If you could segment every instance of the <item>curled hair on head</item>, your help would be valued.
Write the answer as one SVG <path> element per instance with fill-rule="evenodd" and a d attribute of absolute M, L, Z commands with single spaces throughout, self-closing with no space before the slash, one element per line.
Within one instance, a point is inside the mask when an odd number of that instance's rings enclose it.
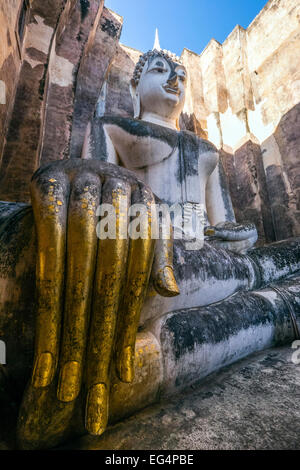
<path fill-rule="evenodd" d="M 169 51 L 165 50 L 160 50 L 154 49 L 140 56 L 138 61 L 135 67 L 133 77 L 133 82 L 134 80 L 136 86 L 138 85 L 143 69 L 145 65 L 148 60 L 155 56 L 164 58 L 170 61 L 180 64 L 182 64 L 181 59 L 177 56 Z"/>

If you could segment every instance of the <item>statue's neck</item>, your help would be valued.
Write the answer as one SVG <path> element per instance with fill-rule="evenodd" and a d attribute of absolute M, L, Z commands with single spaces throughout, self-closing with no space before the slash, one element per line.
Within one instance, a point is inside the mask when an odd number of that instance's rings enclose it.
<path fill-rule="evenodd" d="M 177 130 L 176 121 L 177 120 L 165 118 L 154 113 L 146 112 L 145 111 L 142 115 L 141 120 L 144 121 L 152 123 L 165 127 L 175 130 Z"/>

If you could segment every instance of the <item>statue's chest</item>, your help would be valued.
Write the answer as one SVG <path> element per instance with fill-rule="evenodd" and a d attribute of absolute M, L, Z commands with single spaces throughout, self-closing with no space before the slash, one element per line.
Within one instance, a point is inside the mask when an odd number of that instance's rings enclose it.
<path fill-rule="evenodd" d="M 205 190 L 207 178 L 215 166 L 215 158 L 211 159 L 208 149 L 201 147 L 201 140 L 194 135 L 186 133 L 179 133 L 172 131 L 172 138 L 160 138 L 156 135 L 134 135 L 122 129 L 109 128 L 111 138 L 123 165 L 132 171 L 151 187 L 152 191 L 164 201 L 171 204 L 181 202 L 205 203 Z"/>
<path fill-rule="evenodd" d="M 144 126 L 134 127 L 135 122 L 128 122 L 129 129 L 123 129 L 122 127 L 114 125 L 105 125 L 105 129 L 110 137 L 115 148 L 122 163 L 125 167 L 133 171 L 157 164 L 170 156 L 177 147 L 177 137 L 173 131 L 173 135 L 161 136 L 156 132 L 157 135 L 153 136 L 150 132 L 153 128 L 147 129 L 149 132 L 144 132 Z"/>
<path fill-rule="evenodd" d="M 215 166 L 215 158 L 211 159 L 211 155 L 205 152 L 201 153 L 199 146 L 196 141 L 192 146 L 191 142 L 184 138 L 177 141 L 173 148 L 153 138 L 147 142 L 132 140 L 132 144 L 128 146 L 126 154 L 121 155 L 121 159 L 125 166 L 135 172 L 145 183 L 149 185 L 154 193 L 163 200 L 171 204 L 181 202 L 205 203 L 205 190 L 207 178 L 213 170 Z"/>

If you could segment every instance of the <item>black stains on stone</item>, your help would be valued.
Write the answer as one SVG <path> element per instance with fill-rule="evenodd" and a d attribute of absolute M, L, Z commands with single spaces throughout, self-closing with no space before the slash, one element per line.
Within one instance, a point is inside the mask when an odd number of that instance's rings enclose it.
<path fill-rule="evenodd" d="M 85 19 L 88 13 L 90 6 L 90 1 L 88 0 L 80 0 L 81 11 L 81 15 L 82 21 Z"/>
<path fill-rule="evenodd" d="M 33 47 L 31 47 L 26 49 L 26 54 L 32 59 L 39 62 L 44 63 L 47 61 L 47 55 L 44 53 Z"/>
<path fill-rule="evenodd" d="M 187 131 L 182 131 L 180 134 L 180 153 L 182 158 L 183 172 L 183 176 L 181 173 L 181 177 L 191 176 L 199 174 L 198 173 L 199 146 L 199 141 L 198 137 L 194 134 Z"/>
<path fill-rule="evenodd" d="M 109 18 L 103 18 L 102 22 L 101 23 L 101 27 L 102 31 L 107 33 L 107 34 L 113 38 L 118 38 L 118 37 L 120 33 L 120 25 L 116 25 L 113 21 L 108 19 Z"/>
<path fill-rule="evenodd" d="M 0 274 L 5 276 L 10 274 L 11 269 L 14 269 L 21 253 L 25 247 L 29 245 L 32 234 L 33 220 L 32 209 L 30 205 L 19 203 L 10 203 L 0 202 Z"/>
<path fill-rule="evenodd" d="M 226 217 L 226 221 L 230 221 L 234 222 L 235 220 L 235 216 L 230 195 L 228 184 L 226 177 L 226 176 L 222 163 L 221 159 L 220 158 L 218 166 L 219 178 L 222 196 L 222 199 L 224 204 Z"/>
<path fill-rule="evenodd" d="M 174 266 L 176 278 L 179 280 L 193 279 L 195 277 L 201 281 L 206 282 L 214 280 L 220 280 L 224 281 L 232 279 L 244 281 L 250 278 L 249 269 L 250 263 L 244 255 L 240 255 L 224 249 L 214 247 L 212 244 L 205 242 L 203 248 L 191 251 L 186 249 L 184 241 L 180 240 L 174 240 Z"/>
<path fill-rule="evenodd" d="M 7 392 L 12 399 L 18 397 L 18 402 L 20 402 L 25 386 L 28 381 L 32 365 L 34 344 L 35 304 L 35 267 L 36 261 L 35 236 L 33 216 L 31 206 L 20 203 L 10 203 L 0 202 L 0 276 L 7 280 L 9 286 L 14 287 L 6 290 L 5 297 L 1 301 L 0 330 L 7 346 L 7 354 L 6 377 L 14 380 L 14 394 L 7 388 Z M 0 384 L 1 382 L 1 370 L 0 372 Z"/>
<path fill-rule="evenodd" d="M 95 159 L 91 159 L 72 158 L 52 162 L 38 169 L 33 175 L 31 180 L 37 183 L 41 194 L 48 194 L 49 186 L 49 178 L 55 178 L 60 182 L 60 186 L 65 193 L 70 180 L 77 176 L 81 176 L 85 173 L 98 175 L 103 183 L 105 179 L 115 178 L 124 180 L 128 180 L 129 184 L 133 184 L 139 181 L 142 183 L 131 171 L 117 165 Z"/>
<path fill-rule="evenodd" d="M 255 225 L 251 222 L 246 221 L 245 223 L 241 224 L 236 224 L 235 222 L 225 221 L 227 222 L 217 224 L 216 227 L 216 232 L 219 233 L 223 233 L 224 231 L 224 237 L 229 236 L 226 232 L 226 236 L 225 233 L 226 231 L 238 234 L 242 233 L 246 234 L 255 230 Z"/>
<path fill-rule="evenodd" d="M 276 237 L 278 240 L 287 238 L 293 235 L 294 231 L 294 221 L 289 209 L 289 195 L 287 194 L 286 185 L 282 168 L 278 165 L 269 165 L 266 170 L 266 176 L 273 220 Z"/>
<path fill-rule="evenodd" d="M 145 122 L 140 120 L 128 118 L 111 116 L 105 116 L 95 120 L 95 125 L 100 125 L 110 124 L 118 126 L 130 134 L 135 136 L 149 138 L 154 138 L 162 141 L 166 143 L 173 148 L 178 144 L 178 134 L 176 131 L 154 124 Z"/>
<path fill-rule="evenodd" d="M 283 291 L 284 295 L 291 308 L 293 313 L 296 318 L 298 325 L 300 325 L 300 313 L 299 309 L 300 301 L 300 277 L 296 275 L 292 277 L 288 280 L 286 280 L 282 283 L 284 287 L 281 286 L 276 288 L 281 292 Z"/>
<path fill-rule="evenodd" d="M 11 47 L 12 45 L 10 34 L 9 30 L 7 28 L 7 43 L 8 47 Z"/>
<path fill-rule="evenodd" d="M 93 157 L 99 159 L 103 161 L 107 161 L 108 159 L 107 147 L 106 142 L 106 138 L 103 125 L 103 121 L 100 119 L 98 120 L 93 120 L 91 138 L 90 140 L 91 150 Z"/>
<path fill-rule="evenodd" d="M 44 67 L 44 71 L 43 76 L 39 83 L 39 87 L 38 92 L 40 100 L 42 100 L 44 99 L 44 95 L 46 82 L 46 78 L 47 74 L 48 64 L 45 64 Z"/>
<path fill-rule="evenodd" d="M 266 325 L 279 325 L 280 331 L 287 324 L 288 320 L 284 303 L 279 301 L 275 306 L 267 299 L 254 293 L 239 293 L 224 301 L 209 306 L 189 309 L 176 312 L 166 320 L 161 333 L 161 339 L 163 347 L 168 347 L 170 340 L 175 360 L 178 361 L 186 354 L 191 353 L 203 346 L 208 344 L 212 346 L 227 341 L 232 337 L 245 330 Z"/>
<path fill-rule="evenodd" d="M 18 23 L 18 34 L 21 45 L 22 44 L 24 36 L 26 21 L 26 19 L 28 8 L 27 2 L 24 0 L 22 5 L 21 10 L 19 14 Z"/>
<path fill-rule="evenodd" d="M 80 31 L 76 37 L 76 39 L 79 43 L 81 41 L 83 37 L 83 33 Z"/>
<path fill-rule="evenodd" d="M 179 163 L 176 177 L 179 183 L 182 184 L 186 177 L 198 175 L 199 171 L 198 164 L 202 154 L 208 152 L 217 152 L 215 146 L 211 143 L 199 137 L 193 133 L 188 131 L 181 131 L 179 134 L 180 163 Z"/>
<path fill-rule="evenodd" d="M 9 54 L 9 55 L 4 61 L 0 70 L 1 79 L 6 83 L 6 105 L 0 105 L 0 141 L 4 142 L 3 141 L 4 134 L 6 130 L 8 103 L 10 103 L 12 98 L 13 89 L 17 79 L 17 73 L 16 66 L 14 61 L 13 54 Z M 4 166 L 2 161 L 2 165 L 0 165 L 0 174 L 3 173 Z"/>
<path fill-rule="evenodd" d="M 247 254 L 260 270 L 262 281 L 265 286 L 269 282 L 291 274 L 299 269 L 300 259 L 300 238 L 295 238 L 274 243 L 263 247 L 258 247 L 247 252 Z"/>
<path fill-rule="evenodd" d="M 7 224 L 9 216 L 16 215 L 14 214 L 18 213 L 23 210 L 29 208 L 28 204 L 22 203 L 4 202 L 0 201 L 0 234 L 4 229 L 2 228 L 6 226 L 4 225 Z"/>
<path fill-rule="evenodd" d="M 106 116 L 94 119 L 94 127 L 105 126 L 105 124 L 116 125 L 130 134 L 135 136 L 156 139 L 168 144 L 172 148 L 175 150 L 177 145 L 181 149 L 183 164 L 183 168 L 178 167 L 178 174 L 177 178 L 181 184 L 185 175 L 187 176 L 198 175 L 198 162 L 201 157 L 201 153 L 212 152 L 217 152 L 216 148 L 209 142 L 196 136 L 195 134 L 187 131 L 179 132 L 151 123 L 146 122 L 136 119 L 127 118 L 118 116 Z"/>

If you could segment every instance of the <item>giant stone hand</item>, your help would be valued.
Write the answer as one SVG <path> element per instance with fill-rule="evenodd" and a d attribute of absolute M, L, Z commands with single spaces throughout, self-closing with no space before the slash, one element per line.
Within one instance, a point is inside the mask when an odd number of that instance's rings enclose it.
<path fill-rule="evenodd" d="M 124 168 L 97 160 L 72 159 L 53 163 L 37 171 L 33 177 L 31 187 L 32 201 L 37 234 L 38 252 L 36 271 L 37 309 L 35 355 L 31 386 L 32 390 L 47 388 L 58 374 L 57 399 L 65 404 L 75 400 L 84 384 L 86 399 L 85 426 L 90 433 L 98 435 L 104 431 L 108 421 L 108 408 L 110 365 L 115 351 L 116 370 L 121 381 L 132 382 L 134 375 L 134 348 L 140 313 L 147 290 L 151 269 L 155 287 L 161 295 L 170 296 L 179 294 L 172 268 L 172 245 L 169 240 L 156 242 L 151 237 L 151 227 L 156 221 L 151 214 L 150 207 L 155 201 L 151 190 L 132 173 Z M 121 238 L 121 225 L 129 222 L 126 214 L 122 213 L 119 202 L 122 197 L 129 205 L 135 203 L 144 204 L 148 210 L 148 223 L 143 238 L 133 239 Z M 112 204 L 116 210 L 116 239 L 99 239 L 96 232 L 97 209 L 100 203 Z"/>

